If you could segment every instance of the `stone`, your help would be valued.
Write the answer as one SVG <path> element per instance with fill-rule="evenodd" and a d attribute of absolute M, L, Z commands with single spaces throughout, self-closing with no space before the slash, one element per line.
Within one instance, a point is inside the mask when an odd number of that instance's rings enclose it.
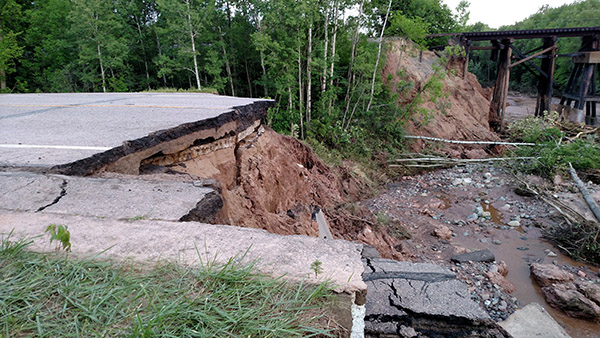
<path fill-rule="evenodd" d="M 495 258 L 494 254 L 488 249 L 481 250 L 467 253 L 453 255 L 450 259 L 454 262 L 461 263 L 465 263 L 470 261 L 473 262 L 494 262 Z"/>
<path fill-rule="evenodd" d="M 470 178 L 464 178 L 462 180 L 464 185 L 465 184 L 470 184 L 472 183 L 472 179 Z"/>
<path fill-rule="evenodd" d="M 508 293 L 511 293 L 515 291 L 516 287 L 501 274 L 498 272 L 486 272 L 485 275 L 489 279 L 492 284 L 496 284 L 497 285 L 501 288 Z"/>
<path fill-rule="evenodd" d="M 520 226 L 520 222 L 516 220 L 512 220 L 514 221 L 509 221 L 507 224 L 508 226 L 513 227 L 518 227 Z"/>
<path fill-rule="evenodd" d="M 530 249 L 527 247 L 517 247 L 517 250 L 524 251 L 526 251 Z"/>
<path fill-rule="evenodd" d="M 534 263 L 530 265 L 530 272 L 536 282 L 539 286 L 544 287 L 549 286 L 555 283 L 563 283 L 570 282 L 574 280 L 574 276 L 572 274 L 561 269 L 557 266 L 552 264 L 546 264 Z"/>
<path fill-rule="evenodd" d="M 496 245 L 501 245 L 502 243 L 500 240 L 494 239 L 493 238 L 492 243 Z"/>
<path fill-rule="evenodd" d="M 452 185 L 456 186 L 461 185 L 463 184 L 463 180 L 461 178 L 457 178 L 458 179 L 454 179 L 452 182 Z"/>
<path fill-rule="evenodd" d="M 593 301 L 600 306 L 600 285 L 592 283 L 576 283 L 576 284 L 578 291 L 585 295 L 586 297 L 587 298 Z"/>
<path fill-rule="evenodd" d="M 546 300 L 549 304 L 562 310 L 570 316 L 580 318 L 595 320 L 600 320 L 600 306 L 593 301 L 589 299 L 582 293 L 578 289 L 575 283 L 566 283 L 562 284 L 554 284 L 541 288 Z"/>
<path fill-rule="evenodd" d="M 485 174 L 484 172 L 483 178 L 486 180 L 491 180 L 492 178 L 492 174 L 488 172 L 486 172 Z"/>
<path fill-rule="evenodd" d="M 577 273 L 578 276 L 582 278 L 586 278 L 587 274 L 586 276 L 586 273 L 580 270 L 578 270 Z"/>
<path fill-rule="evenodd" d="M 450 228 L 444 225 L 437 225 L 433 231 L 433 234 L 437 237 L 443 240 L 450 240 L 452 237 L 452 232 Z"/>
<path fill-rule="evenodd" d="M 508 273 L 508 268 L 507 264 L 503 261 L 501 261 L 497 263 L 498 268 L 498 272 L 503 276 L 506 277 Z"/>
<path fill-rule="evenodd" d="M 531 303 L 526 306 L 518 310 L 507 319 L 499 324 L 502 327 L 514 338 L 530 338 L 534 337 L 555 338 L 571 338 L 565 331 L 544 309 L 539 303 Z"/>

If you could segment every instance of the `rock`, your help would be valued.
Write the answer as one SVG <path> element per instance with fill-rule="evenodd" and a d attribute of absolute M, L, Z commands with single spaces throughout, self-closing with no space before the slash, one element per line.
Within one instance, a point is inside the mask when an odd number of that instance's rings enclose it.
<path fill-rule="evenodd" d="M 507 320 L 498 323 L 515 338 L 530 338 L 534 337 L 555 338 L 571 338 L 560 325 L 546 312 L 542 306 L 537 303 L 532 303 L 514 312 Z"/>
<path fill-rule="evenodd" d="M 463 184 L 463 180 L 461 178 L 457 178 L 458 179 L 454 179 L 452 182 L 452 185 L 456 186 L 461 185 Z"/>
<path fill-rule="evenodd" d="M 472 183 L 472 179 L 470 178 L 464 178 L 462 180 L 464 185 L 465 184 L 470 184 Z"/>
<path fill-rule="evenodd" d="M 452 232 L 450 228 L 444 225 L 437 225 L 433 231 L 433 234 L 437 237 L 443 240 L 450 240 L 452 237 Z"/>
<path fill-rule="evenodd" d="M 466 220 L 468 221 L 472 221 L 477 220 L 479 216 L 475 213 L 472 214 L 468 216 L 467 216 Z"/>
<path fill-rule="evenodd" d="M 506 277 L 508 273 L 508 268 L 507 264 L 503 261 L 499 261 L 501 262 L 497 263 L 498 269 L 498 271 L 502 276 Z"/>
<path fill-rule="evenodd" d="M 549 249 L 545 249 L 547 250 L 544 250 L 548 257 L 557 257 L 557 254 Z"/>
<path fill-rule="evenodd" d="M 491 212 L 487 211 L 483 211 L 485 212 L 482 212 L 481 217 L 487 218 L 491 218 Z"/>
<path fill-rule="evenodd" d="M 578 270 L 577 273 L 578 276 L 582 278 L 586 278 L 587 274 L 586 276 L 586 273 L 580 270 Z"/>
<path fill-rule="evenodd" d="M 579 291 L 583 294 L 589 299 L 593 301 L 600 306 L 600 285 L 591 283 L 577 283 L 576 285 Z"/>
<path fill-rule="evenodd" d="M 515 291 L 515 286 L 509 281 L 501 274 L 498 272 L 486 272 L 485 274 L 492 284 L 497 284 L 501 288 L 508 293 L 511 293 Z M 503 311 L 506 309 L 502 310 Z"/>
<path fill-rule="evenodd" d="M 481 250 L 467 253 L 453 255 L 450 259 L 454 262 L 461 263 L 470 262 L 468 261 L 475 262 L 491 262 L 495 260 L 494 254 L 488 249 Z"/>
<path fill-rule="evenodd" d="M 518 227 L 520 226 L 520 222 L 516 220 L 514 220 L 507 223 L 507 225 L 511 227 Z"/>
<path fill-rule="evenodd" d="M 410 338 L 417 337 L 418 335 L 414 328 L 402 325 L 399 332 L 400 336 L 404 338 Z"/>
<path fill-rule="evenodd" d="M 542 291 L 546 299 L 549 304 L 562 310 L 570 316 L 594 320 L 600 320 L 600 306 L 593 301 L 589 299 L 582 293 L 578 289 L 574 283 L 565 283 L 563 284 L 553 284 L 550 286 L 542 287 Z"/>
<path fill-rule="evenodd" d="M 503 243 L 499 240 L 495 239 L 491 241 L 493 242 L 492 243 L 496 245 L 500 245 Z"/>
<path fill-rule="evenodd" d="M 482 215 L 484 211 L 483 207 L 479 206 L 474 210 L 476 210 L 476 214 L 479 216 L 483 216 Z"/>
<path fill-rule="evenodd" d="M 485 238 L 481 238 L 479 241 L 482 243 L 487 243 L 487 239 Z"/>
<path fill-rule="evenodd" d="M 524 251 L 526 251 L 530 249 L 527 247 L 517 247 L 517 250 Z"/>
<path fill-rule="evenodd" d="M 538 285 L 542 287 L 550 286 L 554 283 L 563 283 L 570 282 L 574 280 L 574 276 L 572 274 L 561 269 L 558 266 L 550 264 L 544 264 L 534 263 L 530 265 L 530 271 Z"/>

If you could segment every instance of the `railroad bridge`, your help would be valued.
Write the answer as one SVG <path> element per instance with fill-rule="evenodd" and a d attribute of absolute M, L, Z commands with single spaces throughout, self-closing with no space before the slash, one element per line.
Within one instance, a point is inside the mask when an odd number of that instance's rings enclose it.
<path fill-rule="evenodd" d="M 573 67 L 566 86 L 560 90 L 561 101 L 558 109 L 560 114 L 565 114 L 572 122 L 584 122 L 589 125 L 598 125 L 597 104 L 600 100 L 600 27 L 591 27 L 501 31 L 436 34 L 427 37 L 450 37 L 451 43 L 460 45 L 464 47 L 466 57 L 463 74 L 467 73 L 470 52 L 474 50 L 491 50 L 491 57 L 497 64 L 497 75 L 489 115 L 490 127 L 496 130 L 500 130 L 504 120 L 511 68 L 521 64 L 538 78 L 538 95 L 535 116 L 541 116 L 545 110 L 550 112 L 550 104 L 554 87 L 558 87 L 554 79 L 554 69 L 556 57 L 572 57 Z M 557 39 L 567 37 L 581 37 L 580 50 L 562 54 L 558 54 Z M 541 39 L 541 45 L 533 50 L 521 51 L 512 43 L 519 39 Z M 477 41 L 488 41 L 490 45 L 478 46 L 472 45 Z M 534 64 L 533 59 L 541 59 L 541 65 Z"/>

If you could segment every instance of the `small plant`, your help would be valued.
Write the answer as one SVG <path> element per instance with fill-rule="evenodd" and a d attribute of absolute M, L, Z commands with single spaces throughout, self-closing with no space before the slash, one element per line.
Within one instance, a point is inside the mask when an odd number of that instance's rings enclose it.
<path fill-rule="evenodd" d="M 67 226 L 63 225 L 51 224 L 46 228 L 45 232 L 50 234 L 50 244 L 55 240 L 61 243 L 56 245 L 56 250 L 60 250 L 60 246 L 67 252 L 71 251 L 70 234 Z"/>
<path fill-rule="evenodd" d="M 310 266 L 311 270 L 313 270 L 315 274 L 315 277 L 318 277 L 319 274 L 323 272 L 322 263 L 322 262 L 317 259 L 313 261 Z"/>

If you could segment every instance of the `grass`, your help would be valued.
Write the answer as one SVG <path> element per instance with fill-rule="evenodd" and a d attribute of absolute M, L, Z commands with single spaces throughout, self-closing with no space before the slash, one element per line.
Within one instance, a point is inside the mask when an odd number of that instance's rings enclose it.
<path fill-rule="evenodd" d="M 325 284 L 318 286 L 292 285 L 285 281 L 260 275 L 254 272 L 254 264 L 241 264 L 232 259 L 222 266 L 210 262 L 193 269 L 167 263 L 144 270 L 132 265 L 86 259 L 65 259 L 61 255 L 36 253 L 27 250 L 29 242 L 23 241 L 13 242 L 3 238 L 0 248 L 0 337 L 241 337 L 272 337 L 331 336 L 333 332 L 324 328 L 324 310 L 331 301 L 331 293 Z"/>

